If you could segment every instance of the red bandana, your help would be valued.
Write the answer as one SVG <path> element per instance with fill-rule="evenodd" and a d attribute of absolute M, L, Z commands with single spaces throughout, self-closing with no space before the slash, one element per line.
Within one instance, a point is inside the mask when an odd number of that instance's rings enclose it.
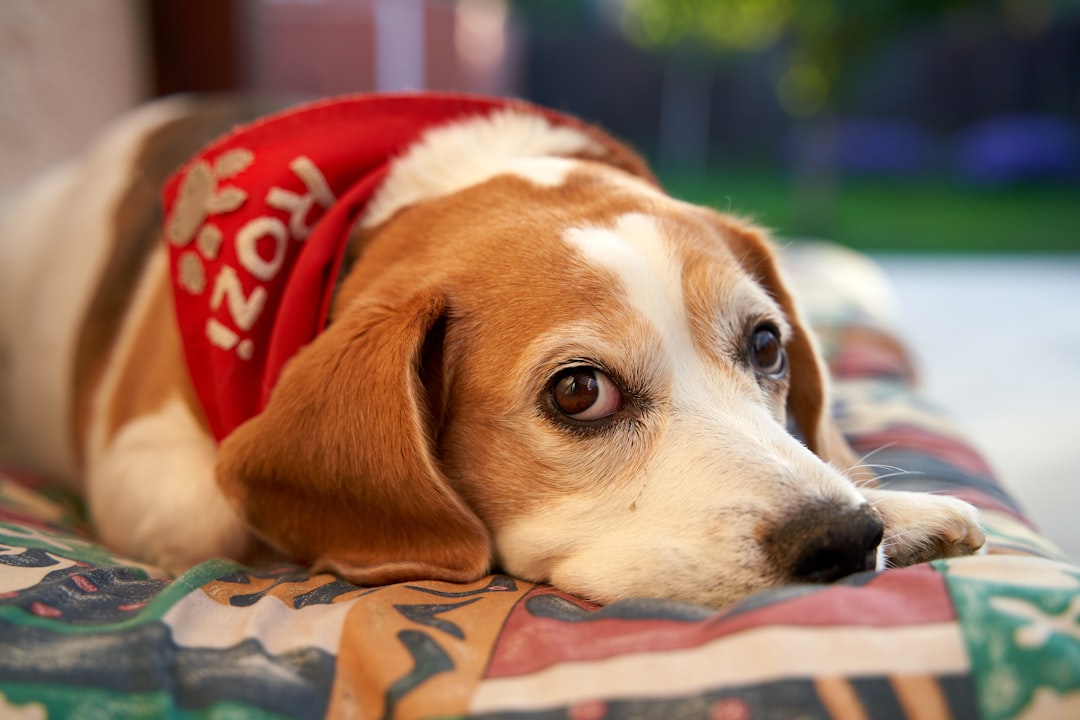
<path fill-rule="evenodd" d="M 176 310 L 189 371 L 215 439 L 220 440 L 263 409 L 284 364 L 324 328 L 333 289 L 350 231 L 385 177 L 394 158 L 401 155 L 428 130 L 444 124 L 507 109 L 539 114 L 554 124 L 582 128 L 578 121 L 516 100 L 433 94 L 411 95 L 364 95 L 309 104 L 241 127 L 210 145 L 172 177 L 164 188 L 166 227 Z"/>

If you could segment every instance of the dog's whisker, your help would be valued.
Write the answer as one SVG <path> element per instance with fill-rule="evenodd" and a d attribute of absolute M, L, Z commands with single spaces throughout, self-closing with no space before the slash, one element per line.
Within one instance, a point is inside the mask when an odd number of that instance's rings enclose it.
<path fill-rule="evenodd" d="M 884 479 L 907 475 L 919 475 L 926 474 L 921 471 L 906 470 L 896 466 L 880 464 L 865 463 L 853 466 L 843 473 L 857 488 L 863 488 Z M 855 471 L 870 471 L 869 475 L 854 476 Z M 890 471 L 880 475 L 876 471 L 883 470 Z"/>
<path fill-rule="evenodd" d="M 913 475 L 921 475 L 925 477 L 926 473 L 922 471 L 910 470 L 898 470 L 898 471 L 878 476 L 874 479 L 882 480 L 894 477 Z"/>
<path fill-rule="evenodd" d="M 899 471 L 903 469 L 897 466 L 878 464 L 861 464 L 853 466 L 850 470 L 861 469 L 877 469 L 895 471 Z"/>
<path fill-rule="evenodd" d="M 856 487 L 864 487 L 876 481 L 880 477 L 873 471 L 881 469 L 897 472 L 902 470 L 898 467 L 868 462 L 874 455 L 883 451 L 896 444 L 895 442 L 891 442 L 882 445 L 862 455 L 855 464 L 843 471 L 844 476 L 848 478 Z M 862 470 L 869 470 L 873 474 L 869 477 L 855 477 L 854 472 Z"/>
<path fill-rule="evenodd" d="M 843 471 L 846 476 L 850 476 L 857 471 L 869 471 L 875 474 L 879 466 L 869 465 L 856 465 L 858 466 L 853 466 Z M 879 468 L 883 470 L 887 468 Z"/>
<path fill-rule="evenodd" d="M 936 490 L 921 490 L 922 493 L 928 495 L 949 496 L 951 493 L 946 489 L 938 489 Z"/>
<path fill-rule="evenodd" d="M 888 449 L 896 445 L 896 441 L 891 441 L 893 442 L 886 443 L 864 454 L 858 459 L 858 463 L 864 463 L 876 454 Z"/>

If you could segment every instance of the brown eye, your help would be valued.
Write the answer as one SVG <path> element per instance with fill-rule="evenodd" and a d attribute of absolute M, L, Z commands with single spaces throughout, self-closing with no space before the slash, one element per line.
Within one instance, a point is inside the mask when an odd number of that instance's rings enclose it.
<path fill-rule="evenodd" d="M 572 419 L 582 421 L 592 421 L 609 417 L 620 409 L 622 402 L 622 394 L 606 374 L 594 368 L 586 366 L 575 366 L 561 371 L 555 378 L 551 386 L 550 394 L 555 407 L 562 413 Z"/>
<path fill-rule="evenodd" d="M 772 377 L 781 377 L 786 370 L 786 353 L 780 341 L 779 334 L 775 327 L 768 325 L 759 325 L 749 337 L 748 356 L 752 365 L 758 373 Z"/>

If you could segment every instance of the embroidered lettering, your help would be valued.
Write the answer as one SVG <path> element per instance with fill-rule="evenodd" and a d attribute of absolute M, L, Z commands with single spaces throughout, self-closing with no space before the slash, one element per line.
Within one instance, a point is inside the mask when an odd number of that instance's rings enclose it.
<path fill-rule="evenodd" d="M 253 355 L 254 345 L 251 339 L 240 340 L 237 334 L 215 319 L 210 317 L 207 322 L 205 331 L 207 339 L 212 346 L 227 351 L 235 349 L 238 356 L 244 360 L 250 360 Z"/>
<path fill-rule="evenodd" d="M 224 179 L 232 177 L 247 169 L 254 162 L 255 158 L 253 151 L 243 148 L 236 148 L 223 154 L 215 161 L 213 169 L 217 178 Z"/>
<path fill-rule="evenodd" d="M 239 340 L 239 336 L 214 318 L 209 318 L 206 325 L 206 336 L 211 345 L 227 351 L 233 349 L 237 344 Z"/>
<path fill-rule="evenodd" d="M 195 295 L 201 294 L 205 290 L 206 284 L 206 278 L 203 263 L 196 253 L 190 250 L 185 252 L 180 256 L 177 266 L 177 281 L 180 287 Z"/>
<path fill-rule="evenodd" d="M 175 207 L 169 222 L 167 234 L 171 243 L 180 247 L 189 243 L 206 217 L 206 207 L 216 188 L 216 183 L 211 166 L 203 160 L 193 165 L 181 183 Z"/>
<path fill-rule="evenodd" d="M 167 233 L 169 241 L 180 248 L 190 243 L 208 215 L 230 212 L 241 207 L 248 197 L 246 191 L 234 186 L 228 186 L 218 189 L 217 181 L 232 177 L 246 169 L 254 162 L 255 156 L 250 150 L 239 148 L 225 153 L 215 161 L 213 167 L 203 159 L 192 165 L 180 186 L 175 206 L 168 224 Z"/>
<path fill-rule="evenodd" d="M 280 270 L 284 262 L 287 249 L 288 230 L 282 221 L 272 217 L 263 216 L 253 219 L 240 230 L 236 237 L 236 252 L 242 266 L 257 278 L 263 281 L 271 281 Z M 258 240 L 269 236 L 274 242 L 274 252 L 269 260 L 264 259 L 258 251 Z"/>
<path fill-rule="evenodd" d="M 335 202 L 335 197 L 324 176 L 311 159 L 305 156 L 299 156 L 290 163 L 289 167 L 304 184 L 308 194 L 302 195 L 274 186 L 266 195 L 266 204 L 278 210 L 290 213 L 289 230 L 295 239 L 302 241 L 308 237 L 312 228 L 307 222 L 308 216 L 312 208 L 316 203 L 326 210 Z"/>
<path fill-rule="evenodd" d="M 248 331 L 252 328 L 264 309 L 268 296 L 266 288 L 261 286 L 255 287 L 250 296 L 245 297 L 239 276 L 232 267 L 226 266 L 221 269 L 216 278 L 210 304 L 212 310 L 217 310 L 225 300 L 231 318 L 241 330 Z"/>
<path fill-rule="evenodd" d="M 228 186 L 223 188 L 209 199 L 207 206 L 207 210 L 209 214 L 220 214 L 230 212 L 239 208 L 247 200 L 247 193 L 239 188 L 232 186 Z"/>
<path fill-rule="evenodd" d="M 219 228 L 212 224 L 208 223 L 202 227 L 197 236 L 196 243 L 201 255 L 208 260 L 214 260 L 217 258 L 223 238 L 223 233 Z"/>

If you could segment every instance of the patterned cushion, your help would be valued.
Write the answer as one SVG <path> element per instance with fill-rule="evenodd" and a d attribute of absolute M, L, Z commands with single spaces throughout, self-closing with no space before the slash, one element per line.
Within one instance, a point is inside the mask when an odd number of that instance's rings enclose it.
<path fill-rule="evenodd" d="M 679 602 L 637 599 L 598 607 L 551 588 L 496 574 L 467 586 L 425 581 L 364 589 L 289 564 L 246 569 L 227 561 L 209 561 L 176 578 L 110 553 L 91 538 L 75 500 L 14 472 L 0 472 L 0 716 L 141 716 L 318 717 L 326 714 L 365 717 L 825 717 L 949 717 L 1080 716 L 1080 572 L 1041 538 L 961 434 L 919 395 L 894 325 L 880 272 L 863 258 L 831 246 L 805 245 L 787 251 L 790 272 L 801 289 L 833 370 L 837 415 L 856 450 L 883 472 L 887 486 L 955 494 L 980 506 L 990 542 L 984 555 L 858 575 L 829 586 L 795 586 L 764 592 L 719 612 Z"/>

